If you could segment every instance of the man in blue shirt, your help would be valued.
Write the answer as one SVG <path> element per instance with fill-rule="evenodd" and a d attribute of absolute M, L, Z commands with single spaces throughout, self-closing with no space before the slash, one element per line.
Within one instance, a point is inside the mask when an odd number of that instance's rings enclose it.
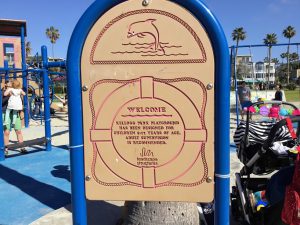
<path fill-rule="evenodd" d="M 238 90 L 238 94 L 239 100 L 241 107 L 241 114 L 243 120 L 244 118 L 244 113 L 247 108 L 252 104 L 251 99 L 251 92 L 250 88 L 246 86 L 246 82 L 244 80 L 241 84 L 241 86 Z"/>

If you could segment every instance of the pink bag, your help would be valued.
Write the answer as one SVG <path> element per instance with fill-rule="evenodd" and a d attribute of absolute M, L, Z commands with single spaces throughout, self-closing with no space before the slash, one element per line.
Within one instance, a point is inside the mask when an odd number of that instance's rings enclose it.
<path fill-rule="evenodd" d="M 296 162 L 294 174 L 292 183 L 286 187 L 285 197 L 283 209 L 281 214 L 281 218 L 284 223 L 291 225 L 300 225 L 300 173 L 300 155 L 298 154 L 297 160 Z"/>
<path fill-rule="evenodd" d="M 281 214 L 281 218 L 284 223 L 291 225 L 300 225 L 300 146 L 297 146 L 298 154 L 297 159 L 295 163 L 295 168 L 292 183 L 286 187 L 285 197 L 283 209 Z M 293 129 L 292 128 L 291 120 L 287 117 L 287 124 L 291 134 L 292 138 L 295 139 L 296 135 Z"/>

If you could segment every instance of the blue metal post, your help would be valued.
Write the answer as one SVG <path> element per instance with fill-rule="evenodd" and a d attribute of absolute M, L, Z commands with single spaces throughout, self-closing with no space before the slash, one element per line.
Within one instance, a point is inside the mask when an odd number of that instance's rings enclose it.
<path fill-rule="evenodd" d="M 215 204 L 214 225 L 229 225 L 230 221 L 229 212 L 230 198 L 230 67 L 229 52 L 226 51 L 227 45 L 226 39 L 222 31 L 220 31 L 220 37 L 214 37 L 219 39 L 220 46 L 216 45 L 219 50 L 214 50 L 217 54 L 221 54 L 216 62 L 215 91 L 215 161 Z M 217 113 L 219 108 L 222 113 Z"/>
<path fill-rule="evenodd" d="M 230 123 L 230 66 L 229 53 L 227 41 L 222 28 L 216 18 L 208 8 L 204 4 L 201 0 L 173 0 L 188 9 L 193 14 L 194 14 L 204 27 L 210 39 L 214 51 L 215 65 L 215 199 L 215 204 L 214 225 L 229 225 L 229 215 L 230 183 L 230 142 L 229 137 Z"/>
<path fill-rule="evenodd" d="M 27 79 L 27 73 L 26 68 L 27 70 L 26 62 L 26 58 L 25 41 L 25 28 L 23 25 L 21 28 L 21 47 L 22 65 L 22 73 L 23 89 L 25 93 L 27 93 L 28 86 Z M 29 128 L 29 118 L 28 101 L 28 97 L 29 96 L 25 95 L 23 99 L 24 101 L 24 119 L 26 129 L 28 126 Z"/>
<path fill-rule="evenodd" d="M 57 62 L 48 62 L 48 67 L 64 67 L 62 68 L 66 67 L 66 61 L 59 61 Z"/>
<path fill-rule="evenodd" d="M 67 58 L 67 83 L 69 123 L 69 135 L 71 168 L 72 208 L 73 224 L 80 225 L 87 225 L 87 214 L 85 194 L 84 159 L 83 137 L 82 104 L 81 89 L 80 66 L 80 62 L 83 45 L 89 31 L 100 16 L 104 14 L 107 10 L 121 2 L 126 0 L 102 0 L 100 1 L 95 1 L 86 11 L 77 24 L 74 30 L 69 44 Z"/>
<path fill-rule="evenodd" d="M 239 121 L 239 106 L 238 102 L 239 104 L 238 95 L 238 88 L 236 72 L 236 52 L 235 47 L 234 45 L 231 49 L 231 60 L 233 60 L 233 68 L 230 69 L 233 69 L 234 86 L 235 90 L 235 101 L 236 115 L 237 125 L 238 127 Z"/>
<path fill-rule="evenodd" d="M 69 131 L 70 154 L 71 180 L 72 204 L 72 212 L 73 224 L 80 225 L 87 225 L 87 214 L 85 194 L 84 173 L 84 159 L 83 136 L 82 111 L 81 87 L 80 74 L 80 53 L 77 52 L 82 50 L 79 50 L 75 47 L 77 38 L 84 39 L 74 31 L 69 45 L 67 57 L 67 93 L 68 97 Z M 77 112 L 74 110 L 77 109 Z M 79 26 L 77 23 L 77 27 Z M 80 45 L 81 43 L 77 44 Z"/>
<path fill-rule="evenodd" d="M 47 50 L 46 46 L 42 46 L 41 49 L 42 54 L 43 70 L 42 75 L 43 73 L 43 85 L 44 105 L 44 109 L 45 129 L 45 136 L 47 141 L 46 144 L 46 151 L 51 151 L 51 127 L 50 108 L 50 103 L 49 86 L 48 75 L 48 71 L 46 66 L 48 61 Z"/>
<path fill-rule="evenodd" d="M 14 70 L 13 75 L 13 79 L 17 79 L 17 74 L 15 70 Z M 15 68 L 15 64 L 13 64 L 13 69 L 16 69 Z"/>
<path fill-rule="evenodd" d="M 96 1 L 91 5 L 78 22 L 74 30 L 69 44 L 67 58 L 67 84 L 69 124 L 69 136 L 71 169 L 72 209 L 73 225 L 87 225 L 87 214 L 85 194 L 84 158 L 83 137 L 82 104 L 81 88 L 80 65 L 81 54 L 85 39 L 96 20 L 110 8 L 120 2 L 120 0 L 106 0 L 102 1 Z"/>
<path fill-rule="evenodd" d="M 0 161 L 1 161 L 5 160 L 5 156 L 4 149 L 5 151 L 4 140 L 3 125 L 3 119 L 1 114 L 0 125 Z M 2 107 L 2 92 L 1 90 L 0 104 Z M 2 83 L 2 76 L 0 76 L 0 83 Z M 3 112 L 0 113 L 3 114 Z"/>
<path fill-rule="evenodd" d="M 9 74 L 8 69 L 9 71 L 8 61 L 6 60 L 4 60 L 4 64 L 5 74 L 5 81 L 9 80 Z"/>

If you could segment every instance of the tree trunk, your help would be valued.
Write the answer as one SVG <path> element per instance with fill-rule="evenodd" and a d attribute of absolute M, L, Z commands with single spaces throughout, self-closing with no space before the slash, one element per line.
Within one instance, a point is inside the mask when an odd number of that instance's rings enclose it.
<path fill-rule="evenodd" d="M 54 62 L 54 44 L 52 42 L 52 58 Z"/>
<path fill-rule="evenodd" d="M 268 73 L 267 82 L 268 88 L 266 89 L 269 89 L 270 83 L 270 72 L 271 58 L 271 48 L 269 45 L 269 58 L 268 62 L 269 60 L 268 65 Z"/>
<path fill-rule="evenodd" d="M 197 207 L 196 203 L 176 202 L 151 202 L 143 201 L 139 202 L 135 201 L 136 202 L 125 202 L 126 210 L 123 225 L 200 225 L 199 213 Z"/>
<path fill-rule="evenodd" d="M 289 85 L 289 79 L 290 75 L 289 77 L 290 63 L 290 56 L 289 52 L 290 46 L 290 37 L 289 40 L 287 50 L 287 82 Z"/>
<path fill-rule="evenodd" d="M 237 89 L 235 80 L 236 80 L 237 64 L 237 58 L 238 50 L 239 40 L 236 41 L 236 46 L 234 56 L 232 68 L 232 80 L 234 81 L 234 85 L 235 89 Z"/>

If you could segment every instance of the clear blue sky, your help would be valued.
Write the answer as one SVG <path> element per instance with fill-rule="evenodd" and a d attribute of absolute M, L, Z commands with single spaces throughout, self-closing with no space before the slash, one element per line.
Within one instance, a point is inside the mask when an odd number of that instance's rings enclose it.
<path fill-rule="evenodd" d="M 247 33 L 247 39 L 240 44 L 263 44 L 263 39 L 267 33 L 276 33 L 278 37 L 278 43 L 286 43 L 287 41 L 282 34 L 283 29 L 289 25 L 295 27 L 297 33 L 291 42 L 300 42 L 300 17 L 299 13 L 300 5 L 300 0 L 253 0 L 249 1 L 243 0 L 203 0 L 219 20 L 224 30 L 229 45 L 235 44 L 231 39 L 232 30 L 237 27 L 243 27 Z M 9 19 L 19 19 L 27 21 L 27 40 L 31 42 L 33 53 L 40 52 L 41 45 L 46 45 L 49 49 L 49 55 L 51 55 L 51 45 L 49 39 L 46 38 L 45 32 L 46 28 L 53 26 L 60 30 L 60 38 L 55 45 L 54 50 L 55 56 L 65 58 L 70 37 L 75 26 L 80 17 L 94 0 L 53 0 L 49 1 L 33 0 L 11 0 L 9 1 L 1 1 L 0 14 L 0 18 Z M 253 49 L 251 50 L 255 60 L 263 60 L 267 53 L 267 48 Z M 274 56 L 279 58 L 280 53 L 285 52 L 287 47 L 273 47 Z M 249 54 L 249 49 L 240 50 L 240 54 Z M 296 51 L 296 47 L 292 47 L 291 51 Z"/>

